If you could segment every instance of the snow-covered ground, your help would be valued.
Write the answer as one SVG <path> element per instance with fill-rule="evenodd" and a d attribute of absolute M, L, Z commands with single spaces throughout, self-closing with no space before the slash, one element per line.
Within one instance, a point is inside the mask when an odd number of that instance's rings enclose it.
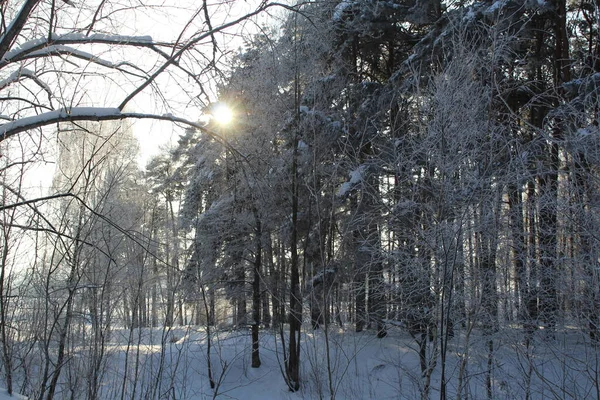
<path fill-rule="evenodd" d="M 300 391 L 293 393 L 289 391 L 282 376 L 283 355 L 281 337 L 277 332 L 261 331 L 260 353 L 262 364 L 260 368 L 251 368 L 250 334 L 245 330 L 218 332 L 213 337 L 211 360 L 216 387 L 212 389 L 209 384 L 207 362 L 207 335 L 202 328 L 188 327 L 169 330 L 152 329 L 114 332 L 107 350 L 99 387 L 101 399 L 136 398 L 173 399 L 242 399 L 246 400 L 293 399 L 422 399 L 427 380 L 422 376 L 416 342 L 408 333 L 399 328 L 393 328 L 385 338 L 377 339 L 372 331 L 359 333 L 332 328 L 327 336 L 323 331 L 304 331 L 302 338 L 302 383 Z M 600 368 L 600 354 L 583 334 L 573 330 L 566 330 L 550 341 L 539 331 L 531 346 L 523 344 L 521 330 L 505 330 L 493 337 L 493 358 L 489 359 L 490 341 L 480 335 L 460 333 L 449 342 L 444 371 L 447 384 L 447 398 L 457 398 L 458 386 L 462 386 L 461 399 L 485 399 L 489 388 L 494 399 L 548 399 L 597 399 Z M 86 398 L 84 372 L 89 365 L 84 344 L 80 350 L 74 348 L 72 356 L 81 358 L 81 375 L 77 376 L 77 367 L 63 374 L 64 380 L 57 397 Z M 440 398 L 442 367 L 442 354 L 437 352 L 437 360 L 431 378 L 430 398 Z M 10 399 L 3 391 L 0 400 Z M 430 342 L 428 349 L 430 353 L 434 348 Z"/>
<path fill-rule="evenodd" d="M 26 398 L 17 394 L 15 394 L 12 396 L 9 395 L 5 389 L 0 389 L 0 400 L 9 400 L 22 399 L 26 399 Z"/>

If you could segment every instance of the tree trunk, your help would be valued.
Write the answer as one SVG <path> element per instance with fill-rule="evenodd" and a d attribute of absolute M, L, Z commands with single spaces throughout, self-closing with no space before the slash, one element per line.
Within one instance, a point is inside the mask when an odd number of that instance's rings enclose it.
<path fill-rule="evenodd" d="M 292 146 L 293 150 L 291 170 L 291 238 L 290 251 L 291 255 L 290 270 L 290 303 L 289 326 L 289 348 L 286 369 L 287 385 L 291 391 L 297 391 L 300 387 L 300 342 L 302 319 L 302 299 L 300 291 L 300 278 L 298 250 L 298 214 L 299 210 L 298 151 L 299 136 L 296 128 L 293 134 Z M 294 85 L 296 110 L 299 110 L 300 102 L 300 86 L 298 74 L 296 74 Z"/>
<path fill-rule="evenodd" d="M 258 215 L 258 212 L 254 209 L 256 226 L 255 231 L 256 249 L 253 272 L 253 279 L 252 286 L 253 290 L 252 294 L 253 314 L 253 318 L 251 330 L 252 332 L 252 368 L 256 368 L 260 367 L 261 363 L 259 352 L 259 335 L 260 313 L 261 304 L 260 287 L 260 271 L 262 267 L 262 231 L 261 222 Z"/>

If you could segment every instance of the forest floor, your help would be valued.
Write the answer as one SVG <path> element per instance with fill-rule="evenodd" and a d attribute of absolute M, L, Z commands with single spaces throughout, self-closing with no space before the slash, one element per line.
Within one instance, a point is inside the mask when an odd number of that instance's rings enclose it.
<path fill-rule="evenodd" d="M 179 327 L 167 330 L 149 329 L 113 332 L 106 349 L 100 399 L 156 398 L 175 399 L 241 399 L 245 400 L 294 399 L 420 399 L 425 391 L 427 379 L 422 377 L 417 342 L 404 330 L 394 327 L 384 339 L 377 339 L 372 331 L 358 333 L 333 327 L 328 332 L 303 330 L 301 354 L 301 389 L 290 393 L 283 377 L 283 355 L 281 337 L 276 331 L 261 331 L 260 354 L 262 365 L 258 368 L 251 368 L 251 339 L 247 330 L 220 331 L 212 334 L 211 364 L 215 389 L 210 388 L 207 364 L 207 336 L 205 330 L 197 327 Z M 584 335 L 574 330 L 564 330 L 553 339 L 544 338 L 541 331 L 526 347 L 521 331 L 506 329 L 494 336 L 492 342 L 478 334 L 460 332 L 449 341 L 444 364 L 447 398 L 486 399 L 490 390 L 493 399 L 554 399 L 598 399 L 598 384 L 600 380 L 600 352 L 597 346 L 592 346 Z M 428 355 L 435 355 L 437 360 L 431 374 L 429 398 L 440 398 L 442 370 L 442 355 L 432 343 L 428 343 Z M 83 360 L 87 352 L 85 344 L 77 351 Z M 0 392 L 0 400 L 11 398 Z"/>

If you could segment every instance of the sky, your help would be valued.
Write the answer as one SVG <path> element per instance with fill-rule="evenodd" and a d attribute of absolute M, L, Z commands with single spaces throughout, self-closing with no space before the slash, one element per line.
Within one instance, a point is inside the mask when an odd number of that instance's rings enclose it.
<path fill-rule="evenodd" d="M 183 128 L 167 122 L 147 120 L 133 121 L 132 127 L 135 135 L 140 142 L 139 165 L 143 168 L 152 156 L 159 154 L 161 150 L 175 144 L 178 137 L 183 132 Z M 135 34 L 150 35 L 155 39 L 169 41 L 178 36 L 189 18 L 190 11 L 199 5 L 197 1 L 184 0 L 178 3 L 179 8 L 170 8 L 168 20 L 153 15 L 139 16 Z M 272 14 L 265 14 L 228 30 L 227 35 L 216 35 L 220 52 L 232 55 L 239 51 L 244 46 L 244 39 L 258 31 L 258 26 L 271 23 Z M 198 121 L 203 117 L 202 102 L 190 102 L 189 97 L 181 88 L 179 83 L 172 81 L 162 86 L 173 90 L 163 93 L 170 107 L 163 111 L 194 121 Z M 213 27 L 225 21 L 238 18 L 253 10 L 258 0 L 235 1 L 232 7 L 215 7 L 211 16 Z M 146 95 L 137 97 L 131 106 L 132 111 L 143 112 L 154 107 L 159 101 L 153 96 Z M 208 81 L 205 89 L 211 97 L 210 101 L 218 101 L 218 95 L 214 82 Z M 204 17 L 199 17 L 197 21 L 203 21 Z M 207 48 L 207 53 L 213 50 Z M 166 75 L 165 79 L 172 79 Z M 216 0 L 214 4 L 220 3 Z"/>
<path fill-rule="evenodd" d="M 210 99 L 193 97 L 200 95 L 199 89 L 188 82 L 186 77 L 164 74 L 157 79 L 160 92 L 154 88 L 143 91 L 128 104 L 126 111 L 145 113 L 171 114 L 193 121 L 198 121 L 203 115 L 202 106 L 208 101 L 217 101 L 218 94 L 213 80 L 207 75 L 201 78 L 205 84 L 204 88 Z M 172 5 L 162 6 L 165 2 L 161 0 L 150 0 L 144 3 L 148 6 L 162 5 L 144 12 L 139 9 L 131 10 L 118 27 L 119 34 L 135 36 L 150 36 L 156 41 L 172 42 L 179 36 L 198 6 L 198 2 L 194 0 L 181 0 Z M 139 140 L 140 152 L 138 159 L 139 167 L 143 169 L 152 156 L 159 154 L 165 148 L 174 145 L 184 128 L 168 122 L 146 119 L 128 121 L 135 136 Z M 102 107 L 116 107 L 132 88 L 125 89 L 120 86 L 121 82 L 113 80 L 114 74 L 111 78 L 90 81 L 89 86 L 82 85 L 81 105 L 96 105 Z M 242 48 L 244 39 L 256 31 L 259 24 L 268 24 L 270 16 L 265 14 L 253 21 L 244 23 L 229 30 L 226 36 L 217 34 L 219 50 L 231 56 Z M 257 0 L 239 1 L 232 3 L 214 1 L 211 16 L 212 26 L 217 26 L 225 21 L 237 18 L 252 10 Z M 31 167 L 27 175 L 27 184 L 35 194 L 43 195 L 51 185 L 54 168 L 54 163 L 51 155 L 46 157 L 45 161 Z M 153 63 L 157 65 L 161 59 L 148 59 L 148 52 L 128 48 L 126 54 L 110 48 L 98 48 L 89 50 L 97 51 L 103 58 L 116 61 L 126 59 L 138 65 Z M 199 16 L 186 27 L 184 38 L 206 30 L 203 14 Z M 52 128 L 48 128 L 48 137 L 52 138 Z M 207 48 L 207 53 L 212 53 L 212 48 Z"/>

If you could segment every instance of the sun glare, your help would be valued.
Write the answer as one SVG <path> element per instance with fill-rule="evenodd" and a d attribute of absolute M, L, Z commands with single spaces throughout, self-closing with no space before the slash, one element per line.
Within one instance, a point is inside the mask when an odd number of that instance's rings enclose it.
<path fill-rule="evenodd" d="M 214 105 L 211 113 L 213 118 L 218 124 L 223 125 L 227 125 L 232 121 L 233 117 L 233 112 L 230 107 L 223 103 L 218 103 Z"/>

